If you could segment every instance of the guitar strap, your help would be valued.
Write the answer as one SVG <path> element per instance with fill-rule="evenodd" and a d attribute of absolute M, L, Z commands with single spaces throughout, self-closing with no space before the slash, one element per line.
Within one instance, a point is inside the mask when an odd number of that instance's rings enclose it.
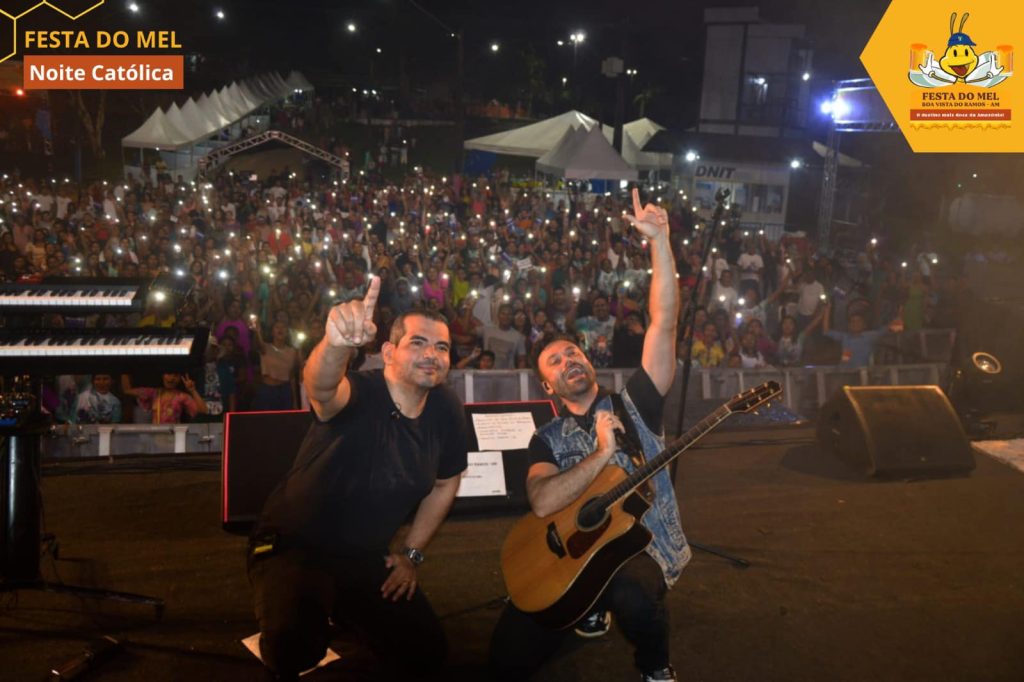
<path fill-rule="evenodd" d="M 623 452 L 629 457 L 635 468 L 641 468 L 646 462 L 646 457 L 644 453 L 636 426 L 624 404 L 621 394 L 613 392 L 610 397 L 615 415 L 619 418 L 625 428 L 625 433 L 616 436 Z M 651 492 L 647 481 L 640 486 L 641 493 L 647 498 L 651 498 Z"/>

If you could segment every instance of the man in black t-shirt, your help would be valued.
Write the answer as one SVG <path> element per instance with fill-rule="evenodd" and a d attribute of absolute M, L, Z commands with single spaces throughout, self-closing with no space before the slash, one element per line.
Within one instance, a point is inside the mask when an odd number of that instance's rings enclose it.
<path fill-rule="evenodd" d="M 402 667 L 402 679 L 433 673 L 442 666 L 446 651 L 445 637 L 430 604 L 417 588 L 417 567 L 424 559 L 423 551 L 449 511 L 466 464 L 466 436 L 462 403 L 444 383 L 449 367 L 450 334 L 444 319 L 432 313 L 412 312 L 397 318 L 381 351 L 384 370 L 350 373 L 346 371 L 358 348 L 376 337 L 373 313 L 381 282 L 374 277 L 365 298 L 340 304 L 330 311 L 324 338 L 312 352 L 304 371 L 304 382 L 315 416 L 289 474 L 269 497 L 250 546 L 249 572 L 254 588 L 262 658 L 277 679 L 293 679 L 322 659 L 330 639 L 329 620 L 350 624 L 367 634 L 372 651 L 385 661 Z M 400 524 L 415 509 L 415 515 L 400 550 L 389 549 Z"/>

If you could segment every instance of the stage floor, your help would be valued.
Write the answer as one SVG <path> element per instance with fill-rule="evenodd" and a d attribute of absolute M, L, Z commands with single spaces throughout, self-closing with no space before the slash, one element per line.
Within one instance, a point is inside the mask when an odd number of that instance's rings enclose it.
<path fill-rule="evenodd" d="M 792 428 L 716 434 L 682 457 L 677 476 L 685 528 L 691 540 L 740 555 L 752 563 L 746 570 L 699 550 L 668 599 L 673 623 L 672 653 L 681 680 L 729 681 L 1024 680 L 1024 474 L 981 453 L 969 478 L 870 482 L 818 451 L 809 428 Z M 219 521 L 219 472 L 208 470 L 123 471 L 120 465 L 102 464 L 74 474 L 49 471 L 43 482 L 46 529 L 60 538 L 60 561 L 43 560 L 45 578 L 162 596 L 168 608 L 159 622 L 149 607 L 82 601 L 71 596 L 28 592 L 0 596 L 0 679 L 38 681 L 100 634 L 126 637 L 131 643 L 90 679 L 117 681 L 204 680 L 259 680 L 260 667 L 239 641 L 255 631 L 244 564 L 244 538 L 223 533 Z M 421 579 L 449 634 L 452 649 L 450 679 L 480 680 L 490 632 L 499 612 L 493 603 L 504 594 L 498 564 L 500 544 L 515 515 L 450 518 L 430 548 Z M 631 651 L 617 631 L 600 640 L 574 643 L 538 677 L 542 680 L 635 680 Z M 343 661 L 303 679 L 383 679 L 371 661 L 342 649 Z"/>

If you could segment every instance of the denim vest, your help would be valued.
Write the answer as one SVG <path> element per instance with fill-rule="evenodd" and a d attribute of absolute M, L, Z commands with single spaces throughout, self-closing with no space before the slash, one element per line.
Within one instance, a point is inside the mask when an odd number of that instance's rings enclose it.
<path fill-rule="evenodd" d="M 678 507 L 670 474 L 666 466 L 648 481 L 655 496 L 651 506 L 642 519 L 643 525 L 651 531 L 653 538 L 645 551 L 660 565 L 667 585 L 672 587 L 691 557 L 691 550 L 682 531 Z M 569 469 L 594 451 L 597 443 L 595 425 L 588 431 L 581 430 L 576 419 L 570 415 L 554 420 L 538 429 L 536 435 L 549 445 L 560 470 Z M 624 405 L 636 428 L 645 457 L 650 461 L 664 450 L 663 435 L 653 433 L 647 426 L 625 388 L 621 393 Z M 611 462 L 631 473 L 635 468 L 628 455 L 618 448 Z M 614 411 L 610 396 L 606 394 L 598 397 L 594 410 Z"/>

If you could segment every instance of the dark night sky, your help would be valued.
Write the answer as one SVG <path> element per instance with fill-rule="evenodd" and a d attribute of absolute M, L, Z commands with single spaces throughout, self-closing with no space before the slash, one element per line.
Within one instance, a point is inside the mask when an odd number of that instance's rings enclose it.
<path fill-rule="evenodd" d="M 187 51 L 199 51 L 208 57 L 207 67 L 193 83 L 197 89 L 271 68 L 305 70 L 318 86 L 324 82 L 365 87 L 397 86 L 401 53 L 413 88 L 452 78 L 455 71 L 455 43 L 439 24 L 415 8 L 409 0 L 224 0 L 182 0 L 176 3 L 136 0 L 143 12 L 134 16 L 125 9 L 127 0 L 107 0 L 107 4 L 78 24 L 92 28 L 175 28 Z M 698 98 L 703 58 L 703 7 L 741 5 L 737 2 L 688 3 L 677 0 L 562 2 L 523 0 L 516 2 L 481 2 L 477 0 L 420 0 L 420 4 L 450 27 L 464 29 L 467 93 L 472 97 L 508 97 L 508 83 L 522 81 L 522 51 L 530 47 L 543 62 L 545 79 L 556 94 L 563 75 L 575 81 L 591 113 L 606 118 L 615 100 L 611 83 L 599 73 L 602 58 L 623 55 L 627 66 L 640 70 L 631 87 L 631 96 L 653 86 L 659 90 L 647 112 L 662 123 L 677 127 L 692 124 Z M 843 6 L 811 0 L 766 0 L 759 5 L 765 21 L 803 23 L 816 50 L 815 78 L 823 90 L 830 80 L 864 75 L 857 57 L 887 5 L 887 0 L 863 0 Z M 572 47 L 555 45 L 575 30 L 584 30 L 588 38 L 578 49 L 574 74 Z M 39 9 L 24 28 L 54 28 L 53 15 Z M 213 8 L 222 7 L 228 15 L 224 23 L 213 19 Z M 92 4 L 92 0 L 63 0 L 71 8 Z M 16 9 L 30 0 L 8 0 L 4 8 Z M 354 36 L 344 29 L 350 19 L 360 27 Z M 487 47 L 495 40 L 503 47 L 496 56 Z M 58 27 L 71 28 L 70 22 L 59 22 Z"/>

